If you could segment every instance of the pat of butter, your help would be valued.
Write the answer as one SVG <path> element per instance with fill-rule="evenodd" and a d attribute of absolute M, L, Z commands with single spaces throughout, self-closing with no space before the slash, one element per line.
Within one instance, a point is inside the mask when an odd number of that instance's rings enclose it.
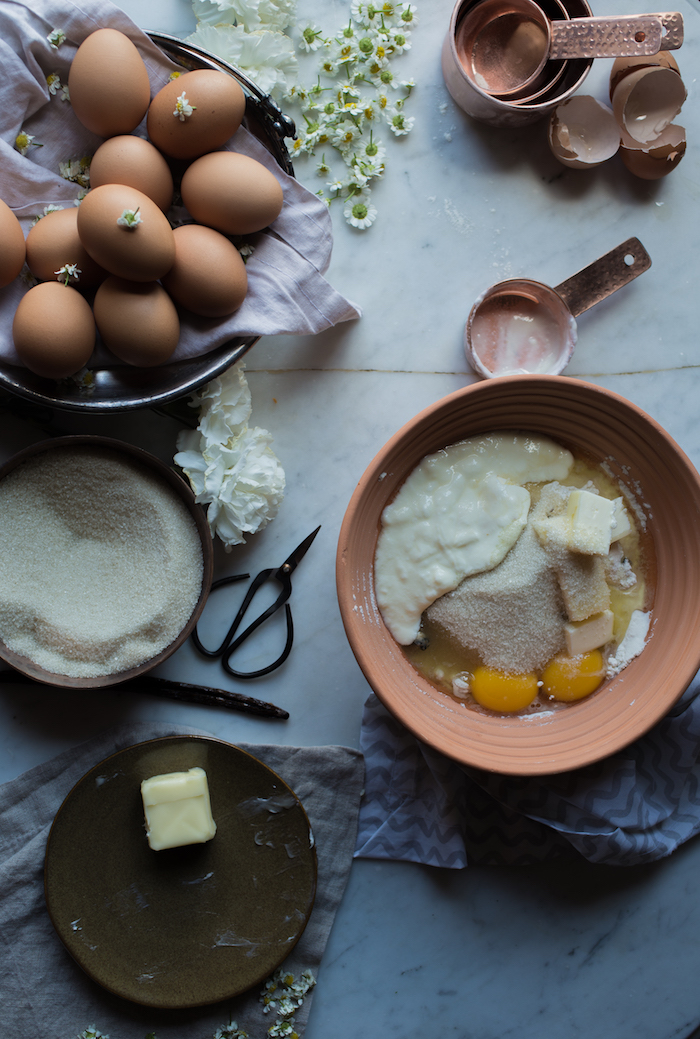
<path fill-rule="evenodd" d="M 621 497 L 613 500 L 613 524 L 611 536 L 611 542 L 616 542 L 631 532 L 632 526 L 628 515 L 623 503 L 623 499 Z"/>
<path fill-rule="evenodd" d="M 602 496 L 585 490 L 574 490 L 569 497 L 567 512 L 571 525 L 569 535 L 569 546 L 572 551 L 589 555 L 605 555 L 609 552 L 615 509 L 613 501 Z"/>
<path fill-rule="evenodd" d="M 191 770 L 157 775 L 142 781 L 141 788 L 149 846 L 155 851 L 209 841 L 214 837 L 217 828 L 212 816 L 207 778 L 204 769 L 194 766 Z"/>
<path fill-rule="evenodd" d="M 585 653 L 602 646 L 611 640 L 613 632 L 613 613 L 609 610 L 605 610 L 600 613 L 580 622 L 569 622 L 564 625 L 564 631 L 568 655 L 573 656 Z"/>

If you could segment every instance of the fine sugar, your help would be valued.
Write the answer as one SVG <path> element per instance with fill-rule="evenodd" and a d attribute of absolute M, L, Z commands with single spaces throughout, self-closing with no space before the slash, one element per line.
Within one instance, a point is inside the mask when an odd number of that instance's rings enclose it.
<path fill-rule="evenodd" d="M 196 526 L 184 502 L 168 484 L 136 460 L 110 449 L 79 446 L 49 449 L 25 461 L 0 482 L 0 637 L 7 647 L 49 671 L 72 677 L 92 677 L 122 672 L 149 660 L 172 643 L 189 619 L 201 592 L 203 565 L 201 544 Z"/>

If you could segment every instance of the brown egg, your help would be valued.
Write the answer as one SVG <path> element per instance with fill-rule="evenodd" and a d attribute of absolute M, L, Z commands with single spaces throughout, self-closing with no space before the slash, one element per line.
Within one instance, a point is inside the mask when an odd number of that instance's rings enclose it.
<path fill-rule="evenodd" d="M 163 213 L 153 201 L 137 189 L 117 184 L 107 184 L 91 189 L 78 207 L 78 230 L 82 243 L 94 260 L 112 274 L 134 281 L 155 281 L 169 270 L 175 258 L 175 247 L 171 225 Z"/>
<path fill-rule="evenodd" d="M 4 201 L 0 200 L 0 288 L 6 286 L 17 277 L 20 272 L 25 261 L 25 238 L 20 224 L 14 213 Z"/>
<path fill-rule="evenodd" d="M 180 331 L 178 315 L 174 304 L 162 286 L 156 282 L 132 282 L 112 276 L 105 280 L 97 291 L 94 302 L 95 322 L 105 345 L 122 361 L 135 366 L 150 367 L 165 363 L 169 359 L 178 343 Z"/>
<path fill-rule="evenodd" d="M 239 252 L 228 238 L 213 229 L 194 224 L 180 226 L 174 230 L 176 252 L 174 264 L 162 281 L 164 287 L 177 303 L 196 314 L 205 317 L 223 317 L 237 311 L 245 297 L 247 289 L 247 275 L 245 265 Z"/>
<path fill-rule="evenodd" d="M 23 296 L 16 310 L 13 325 L 13 338 L 16 351 L 23 363 L 34 373 L 47 378 L 58 379 L 73 375 L 86 365 L 94 349 L 95 337 L 95 323 L 90 306 L 78 291 L 61 283 L 47 281 L 34 286 Z"/>
<path fill-rule="evenodd" d="M 186 170 L 181 182 L 181 195 L 185 205 L 196 221 L 228 234 L 243 235 L 261 230 L 274 221 L 281 211 L 283 203 L 283 193 L 279 181 L 266 167 L 249 156 L 227 151 L 211 152 L 194 161 Z"/>
<path fill-rule="evenodd" d="M 111 183 L 123 184 L 137 189 L 152 199 L 161 210 L 167 211 L 172 204 L 173 190 L 173 181 L 168 163 L 155 147 L 143 138 L 132 135 L 120 135 L 109 139 L 97 149 L 92 159 L 90 169 L 90 183 L 92 188 Z"/>
<path fill-rule="evenodd" d="M 245 96 L 241 87 L 233 77 L 222 71 L 212 70 L 196 70 L 184 74 L 166 84 L 155 96 L 149 107 L 147 121 L 148 136 L 155 146 L 167 155 L 180 159 L 192 159 L 221 147 L 232 137 L 241 123 L 245 110 Z"/>
<path fill-rule="evenodd" d="M 133 131 L 146 114 L 150 99 L 150 87 L 147 69 L 136 47 L 126 35 L 114 29 L 104 28 L 91 33 L 79 47 L 73 59 L 69 73 L 68 82 L 71 104 L 75 115 L 84 126 L 99 136 L 108 137 Z"/>
<path fill-rule="evenodd" d="M 77 226 L 78 210 L 76 206 L 47 213 L 29 231 L 26 242 L 27 263 L 32 274 L 40 281 L 65 281 L 65 276 L 57 273 L 67 264 L 75 265 L 80 273 L 78 277 L 70 277 L 68 283 L 74 287 L 85 288 L 94 287 L 106 277 L 107 273 L 87 252 L 80 239 Z"/>

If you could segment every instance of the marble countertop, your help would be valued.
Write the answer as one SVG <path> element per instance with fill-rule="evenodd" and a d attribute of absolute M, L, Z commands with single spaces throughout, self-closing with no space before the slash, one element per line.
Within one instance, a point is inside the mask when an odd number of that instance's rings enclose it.
<path fill-rule="evenodd" d="M 554 286 L 634 234 L 652 255 L 652 269 L 579 319 L 579 343 L 566 374 L 613 389 L 648 411 L 700 467 L 700 346 L 696 244 L 700 237 L 700 119 L 697 72 L 700 67 L 700 11 L 692 0 L 678 0 L 685 22 L 685 42 L 677 56 L 689 94 L 679 121 L 687 128 L 688 151 L 677 170 L 659 183 L 634 179 L 617 158 L 590 172 L 566 170 L 548 152 L 545 123 L 512 131 L 477 124 L 457 108 L 443 84 L 439 54 L 451 13 L 451 0 L 424 0 L 403 70 L 417 82 L 409 110 L 416 120 L 412 134 L 387 142 L 387 175 L 373 194 L 379 215 L 366 233 L 349 227 L 333 206 L 334 253 L 327 279 L 363 310 L 363 318 L 312 337 L 279 336 L 261 340 L 246 357 L 246 371 L 253 398 L 253 423 L 270 430 L 288 479 L 285 500 L 276 521 L 231 556 L 217 549 L 216 568 L 222 574 L 276 565 L 320 522 L 322 530 L 294 580 L 295 647 L 284 668 L 256 682 L 253 694 L 287 708 L 290 720 L 278 722 L 113 691 L 74 694 L 39 688 L 0 689 L 0 780 L 4 781 L 121 720 L 164 720 L 191 725 L 231 741 L 358 745 L 362 706 L 370 691 L 346 641 L 335 596 L 335 549 L 345 507 L 365 468 L 387 439 L 420 409 L 476 379 L 464 357 L 461 335 L 472 303 L 492 282 L 522 274 Z M 306 1039 L 365 1036 L 555 1039 L 564 1036 L 666 1039 L 690 1036 L 700 1021 L 697 979 L 700 963 L 699 843 L 691 842 L 662 863 L 627 870 L 587 865 L 442 871 L 406 864 L 357 860 L 328 944 Z M 115 436 L 146 447 L 169 462 L 180 425 L 172 419 L 141 411 L 106 417 L 56 413 L 57 430 Z M 121 0 L 120 6 L 142 27 L 186 36 L 196 24 L 188 0 Z M 241 688 L 186 643 L 157 673 L 202 684 Z M 348 0 L 298 0 L 300 15 L 333 32 L 348 20 Z M 38 437 L 34 427 L 0 411 L 0 459 Z M 604 101 L 611 62 L 597 59 L 582 91 Z M 611 0 L 594 14 L 655 11 L 652 1 Z M 296 176 L 314 191 L 319 187 L 313 160 L 295 160 Z"/>

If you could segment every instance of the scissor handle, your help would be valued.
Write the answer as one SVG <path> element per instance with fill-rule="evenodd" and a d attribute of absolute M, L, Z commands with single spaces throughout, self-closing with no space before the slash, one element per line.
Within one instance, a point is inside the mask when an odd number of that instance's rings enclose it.
<path fill-rule="evenodd" d="M 291 651 L 293 639 L 293 625 L 290 607 L 286 601 L 291 593 L 291 581 L 288 571 L 281 567 L 260 571 L 252 581 L 233 621 L 222 643 L 214 650 L 207 649 L 201 642 L 196 626 L 192 633 L 192 639 L 199 652 L 208 657 L 222 656 L 222 666 L 229 674 L 242 679 L 256 678 L 269 673 L 284 663 Z M 284 603 L 287 628 L 287 639 L 281 655 L 270 665 L 257 671 L 247 673 L 234 670 L 230 664 L 230 658 L 245 640 L 250 635 L 280 608 Z M 281 585 L 281 591 L 273 603 L 238 635 L 236 633 L 245 614 L 257 590 L 271 577 Z M 247 578 L 248 574 L 223 577 L 212 584 L 211 592 L 223 585 Z"/>

